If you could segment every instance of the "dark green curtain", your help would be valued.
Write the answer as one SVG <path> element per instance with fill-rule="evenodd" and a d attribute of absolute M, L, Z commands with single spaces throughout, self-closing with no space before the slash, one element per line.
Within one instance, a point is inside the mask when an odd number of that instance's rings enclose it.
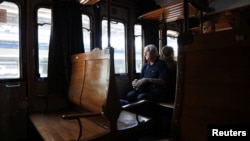
<path fill-rule="evenodd" d="M 81 14 L 80 6 L 74 0 L 66 2 L 62 0 L 53 0 L 52 17 L 52 27 L 50 43 L 49 50 L 48 73 L 48 88 L 49 95 L 67 95 L 70 78 L 71 68 L 70 56 L 73 54 L 84 52 L 83 41 L 82 29 Z"/>
<path fill-rule="evenodd" d="M 142 27 L 144 30 L 145 45 L 152 44 L 156 45 L 157 48 L 159 45 L 159 22 L 157 21 L 153 22 L 155 21 L 142 21 L 141 24 L 142 22 Z"/>

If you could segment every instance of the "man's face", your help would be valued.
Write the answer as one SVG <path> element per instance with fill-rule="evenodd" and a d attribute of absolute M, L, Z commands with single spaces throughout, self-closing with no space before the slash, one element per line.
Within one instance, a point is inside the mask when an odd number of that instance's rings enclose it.
<path fill-rule="evenodd" d="M 150 56 L 150 51 L 146 50 L 145 52 L 144 50 L 144 56 L 147 61 L 148 61 L 148 60 Z"/>
<path fill-rule="evenodd" d="M 147 48 L 144 52 L 145 59 L 148 61 L 151 60 L 153 60 L 153 54 L 154 53 L 150 52 Z"/>

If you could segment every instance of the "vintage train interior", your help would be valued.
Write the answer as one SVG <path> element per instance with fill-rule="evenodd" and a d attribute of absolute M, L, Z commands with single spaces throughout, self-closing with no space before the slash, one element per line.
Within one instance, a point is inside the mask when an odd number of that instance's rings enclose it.
<path fill-rule="evenodd" d="M 224 139 L 229 139 L 232 135 L 236 141 L 245 141 L 250 139 L 250 72 L 250 1 L 245 0 L 123 0 L 0 0 L 0 141 L 7 141 L 85 141 L 89 140 L 110 141 L 212 141 Z M 158 55 L 157 60 L 161 60 L 163 53 L 162 49 L 166 46 L 171 46 L 173 50 L 172 56 L 176 63 L 176 71 L 173 75 L 175 79 L 172 83 L 164 80 L 167 90 L 170 86 L 173 94 L 173 99 L 156 100 L 144 99 L 133 102 L 122 104 L 121 100 L 126 99 L 128 93 L 134 90 L 133 80 L 143 78 L 150 83 L 150 89 L 158 86 L 155 79 L 144 77 L 143 68 L 148 62 L 144 47 L 153 43 L 157 49 Z M 168 77 L 169 70 L 163 73 Z M 140 93 L 151 93 L 147 90 Z M 168 95 L 169 91 L 160 94 Z M 227 138 L 217 138 L 225 135 Z"/>

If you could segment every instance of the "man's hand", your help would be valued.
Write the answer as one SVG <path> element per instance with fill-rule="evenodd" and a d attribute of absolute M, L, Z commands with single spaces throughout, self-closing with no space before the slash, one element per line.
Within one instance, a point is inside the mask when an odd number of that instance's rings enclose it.
<path fill-rule="evenodd" d="M 138 79 L 133 80 L 132 83 L 133 88 L 138 88 L 143 84 L 149 81 L 148 78 L 144 78 L 137 80 Z"/>

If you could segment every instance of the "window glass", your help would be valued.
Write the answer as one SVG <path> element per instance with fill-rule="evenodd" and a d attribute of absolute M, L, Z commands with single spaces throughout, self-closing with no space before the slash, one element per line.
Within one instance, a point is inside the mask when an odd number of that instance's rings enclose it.
<path fill-rule="evenodd" d="M 125 62 L 126 64 L 125 57 L 125 27 L 124 23 L 119 22 L 115 21 L 111 21 L 110 26 L 110 44 L 114 49 L 114 57 L 115 73 L 125 73 L 126 71 L 126 67 Z M 107 24 L 107 20 L 103 20 L 102 23 L 102 47 L 104 48 L 108 46 L 108 33 Z"/>
<path fill-rule="evenodd" d="M 176 31 L 171 30 L 167 30 L 167 44 L 168 46 L 172 46 L 174 50 L 174 58 L 177 59 L 178 53 L 178 47 L 177 38 L 179 33 Z"/>
<path fill-rule="evenodd" d="M 19 32 L 19 10 L 18 6 L 14 3 L 10 2 L 7 2 L 3 1 L 5 2 L 0 3 L 0 79 L 9 79 L 20 78 L 20 51 Z"/>
<path fill-rule="evenodd" d="M 91 50 L 90 46 L 91 36 L 90 21 L 90 20 L 89 16 L 82 14 L 82 23 L 83 29 L 82 27 L 83 35 L 83 41 L 85 52 L 89 52 Z"/>
<path fill-rule="evenodd" d="M 40 77 L 47 77 L 48 61 L 49 43 L 50 39 L 51 27 L 51 9 L 45 8 L 39 8 L 37 13 L 38 31 L 38 55 L 39 73 Z"/>
<path fill-rule="evenodd" d="M 134 34 L 135 42 L 135 63 L 136 73 L 140 73 L 141 72 L 142 64 L 143 63 L 142 60 L 142 29 L 141 25 L 137 24 L 134 27 L 134 32 L 135 36 Z"/>

